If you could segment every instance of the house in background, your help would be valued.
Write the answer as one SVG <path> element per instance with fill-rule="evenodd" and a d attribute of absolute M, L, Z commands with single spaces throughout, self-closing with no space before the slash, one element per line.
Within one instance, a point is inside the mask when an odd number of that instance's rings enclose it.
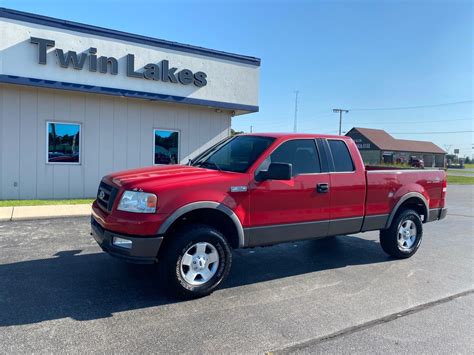
<path fill-rule="evenodd" d="M 388 164 L 397 163 L 409 163 L 410 159 L 423 159 L 425 167 L 444 167 L 446 152 L 442 149 L 433 143 L 428 141 L 421 141 L 397 139 L 393 137 L 384 130 L 354 127 L 345 135 L 352 138 L 357 145 L 365 164 L 377 164 L 384 163 Z"/>

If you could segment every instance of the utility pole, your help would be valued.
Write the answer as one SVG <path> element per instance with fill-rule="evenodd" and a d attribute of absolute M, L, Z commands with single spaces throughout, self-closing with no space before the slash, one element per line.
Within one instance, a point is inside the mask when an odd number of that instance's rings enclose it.
<path fill-rule="evenodd" d="M 335 113 L 339 113 L 339 135 L 341 135 L 342 127 L 342 114 L 345 113 L 347 114 L 349 111 L 350 110 L 340 109 L 333 109 L 334 114 Z"/>
<path fill-rule="evenodd" d="M 294 126 L 293 130 L 296 134 L 297 128 L 297 120 L 298 102 L 298 98 L 299 92 L 297 89 L 295 92 L 295 103 L 294 120 Z"/>

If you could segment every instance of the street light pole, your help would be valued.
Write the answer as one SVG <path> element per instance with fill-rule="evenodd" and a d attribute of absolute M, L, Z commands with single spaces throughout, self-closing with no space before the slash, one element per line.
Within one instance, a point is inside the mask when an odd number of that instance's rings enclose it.
<path fill-rule="evenodd" d="M 348 113 L 349 111 L 350 110 L 340 109 L 333 109 L 334 114 L 335 113 L 339 113 L 339 135 L 341 135 L 342 129 L 342 114 L 344 113 Z"/>

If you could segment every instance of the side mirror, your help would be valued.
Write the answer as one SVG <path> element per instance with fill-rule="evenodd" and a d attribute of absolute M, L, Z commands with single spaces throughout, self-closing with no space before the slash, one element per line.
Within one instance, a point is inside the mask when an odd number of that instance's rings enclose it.
<path fill-rule="evenodd" d="M 292 164 L 286 163 L 271 163 L 268 168 L 268 170 L 265 175 L 264 178 L 267 180 L 291 180 L 292 176 Z"/>

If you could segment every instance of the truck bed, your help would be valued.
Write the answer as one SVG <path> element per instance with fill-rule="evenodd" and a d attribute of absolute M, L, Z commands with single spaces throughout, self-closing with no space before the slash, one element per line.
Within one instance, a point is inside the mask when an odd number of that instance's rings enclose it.
<path fill-rule="evenodd" d="M 428 203 L 428 209 L 433 209 L 442 208 L 443 181 L 446 179 L 446 173 L 442 170 L 420 169 L 403 169 L 388 167 L 384 167 L 366 166 L 367 187 L 366 210 L 366 216 L 389 214 L 398 202 L 401 197 L 409 193 L 418 193 L 422 195 Z"/>

